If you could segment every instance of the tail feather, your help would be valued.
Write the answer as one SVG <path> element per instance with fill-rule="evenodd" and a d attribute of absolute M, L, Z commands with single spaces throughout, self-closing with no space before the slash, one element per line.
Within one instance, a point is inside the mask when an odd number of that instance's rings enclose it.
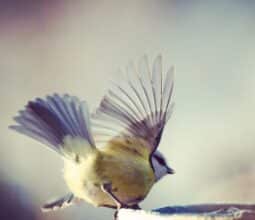
<path fill-rule="evenodd" d="M 51 211 L 53 211 L 65 208 L 72 205 L 72 204 L 80 202 L 81 201 L 77 198 L 71 193 L 68 194 L 62 197 L 47 203 L 43 205 L 42 210 L 42 211 L 46 212 Z"/>
<path fill-rule="evenodd" d="M 74 138 L 78 137 L 87 141 L 91 146 L 95 145 L 91 134 L 90 127 L 89 115 L 86 103 L 78 100 L 78 98 L 67 95 L 61 96 L 57 94 L 52 95 L 54 96 L 47 96 L 45 100 L 38 98 L 34 101 L 30 101 L 25 108 L 25 110 L 19 112 L 19 115 L 13 119 L 19 124 L 17 125 L 10 126 L 10 128 L 15 130 L 20 133 L 24 134 L 45 144 L 46 144 L 56 151 L 61 152 L 60 148 L 64 145 L 64 141 L 67 136 Z"/>

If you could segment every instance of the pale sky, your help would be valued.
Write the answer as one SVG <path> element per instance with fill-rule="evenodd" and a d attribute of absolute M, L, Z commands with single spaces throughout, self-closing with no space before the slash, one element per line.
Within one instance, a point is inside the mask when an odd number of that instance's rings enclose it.
<path fill-rule="evenodd" d="M 0 4 L 1 19 L 0 52 L 0 95 L 2 120 L 0 126 L 1 131 L 0 166 L 1 178 L 7 179 L 22 186 L 30 193 L 38 212 L 41 204 L 49 199 L 66 193 L 67 189 L 62 177 L 62 162 L 60 157 L 39 143 L 11 131 L 6 127 L 13 123 L 12 118 L 29 100 L 56 92 L 76 95 L 88 102 L 91 110 L 95 108 L 109 85 L 109 81 L 115 77 L 118 68 L 124 68 L 130 60 L 137 62 L 144 54 L 148 55 L 150 62 L 160 53 L 163 58 L 163 64 L 165 72 L 171 65 L 175 66 L 175 81 L 174 100 L 176 104 L 173 115 L 166 127 L 160 147 L 172 167 L 176 170 L 176 174 L 165 178 L 155 186 L 142 205 L 145 209 L 150 209 L 170 205 L 211 202 L 255 202 L 255 125 L 254 121 L 255 103 L 255 38 L 254 13 L 255 5 L 253 1 L 150 1 L 110 1 L 100 2 L 78 1 L 74 3 L 51 1 L 36 4 L 31 1 L 30 5 Z M 106 215 L 111 219 L 112 211 L 104 208 L 94 208 L 87 204 L 57 212 L 44 214 L 42 219 L 106 219 Z"/>

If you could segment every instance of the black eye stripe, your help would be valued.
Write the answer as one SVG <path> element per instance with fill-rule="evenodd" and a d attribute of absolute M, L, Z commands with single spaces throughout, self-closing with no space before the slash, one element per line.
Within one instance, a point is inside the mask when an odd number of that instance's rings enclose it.
<path fill-rule="evenodd" d="M 157 156 L 159 155 L 154 155 L 155 159 L 160 163 L 158 164 L 165 165 L 166 165 L 166 164 L 165 160 L 161 157 Z"/>

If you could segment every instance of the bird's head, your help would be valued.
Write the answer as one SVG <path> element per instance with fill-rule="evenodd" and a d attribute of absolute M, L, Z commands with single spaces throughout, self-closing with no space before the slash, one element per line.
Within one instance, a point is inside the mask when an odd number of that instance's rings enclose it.
<path fill-rule="evenodd" d="M 156 177 L 156 181 L 160 180 L 163 177 L 168 174 L 173 174 L 176 172 L 167 164 L 166 160 L 163 155 L 159 151 L 155 151 L 152 155 L 152 156 L 151 160 L 154 171 L 155 177 Z"/>

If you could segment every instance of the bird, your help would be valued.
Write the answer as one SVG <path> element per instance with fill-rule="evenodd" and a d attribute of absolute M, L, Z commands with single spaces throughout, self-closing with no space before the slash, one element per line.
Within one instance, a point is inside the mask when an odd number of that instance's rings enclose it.
<path fill-rule="evenodd" d="M 144 55 L 137 64 L 129 63 L 120 82 L 113 82 L 110 88 L 103 97 L 95 111 L 90 113 L 86 101 L 81 101 L 77 97 L 66 94 L 61 95 L 57 93 L 41 98 L 37 98 L 27 103 L 23 110 L 19 111 L 18 115 L 14 117 L 15 124 L 9 128 L 40 142 L 59 154 L 64 162 L 63 176 L 70 192 L 60 198 L 43 205 L 42 210 L 49 211 L 66 207 L 84 201 L 98 207 L 108 207 L 118 210 L 122 208 L 140 208 L 139 203 L 145 199 L 154 184 L 168 174 L 173 174 L 174 170 L 169 166 L 164 156 L 158 149 L 164 128 L 171 115 L 173 108 L 172 96 L 174 84 L 174 68 L 170 67 L 164 75 L 162 70 L 162 56 L 158 55 L 153 61 L 151 68 L 149 64 L 148 57 Z"/>

